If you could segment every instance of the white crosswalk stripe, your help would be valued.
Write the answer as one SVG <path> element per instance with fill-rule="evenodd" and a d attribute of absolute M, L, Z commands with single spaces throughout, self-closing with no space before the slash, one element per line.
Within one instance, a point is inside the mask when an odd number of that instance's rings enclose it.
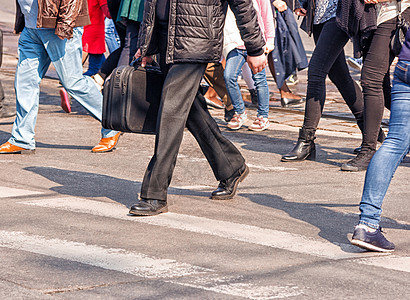
<path fill-rule="evenodd" d="M 410 272 L 410 257 L 403 257 L 391 255 L 371 253 L 365 253 L 360 249 L 349 244 L 335 244 L 322 240 L 309 238 L 305 236 L 243 224 L 188 215 L 169 213 L 150 218 L 140 218 L 127 215 L 127 208 L 117 203 L 110 203 L 73 197 L 34 200 L 19 202 L 23 204 L 57 209 L 106 217 L 181 230 L 200 234 L 204 234 L 300 253 L 336 260 L 341 259 L 348 259 L 364 265 L 374 266 L 397 271 Z M 137 253 L 126 253 L 120 249 L 109 250 L 96 246 L 57 240 L 59 245 L 65 244 L 84 251 L 77 252 L 78 256 L 65 256 L 55 248 L 46 253 L 35 250 L 37 247 L 26 247 L 21 245 L 30 245 L 25 239 L 31 239 L 22 233 L 16 233 L 0 232 L 0 246 L 28 251 L 84 263 L 148 278 L 161 278 L 165 281 L 215 292 L 232 295 L 241 296 L 252 299 L 273 299 L 279 297 L 288 297 L 300 294 L 300 290 L 296 287 L 264 286 L 265 287 L 255 286 L 250 283 L 238 283 L 238 277 L 215 277 L 216 271 L 169 260 L 156 259 Z M 0 197 L 12 197 L 38 195 L 42 193 L 27 190 L 1 187 Z M 87 251 L 96 252 L 97 248 L 102 253 L 105 263 L 100 265 L 95 257 L 96 261 L 87 257 Z M 189 274 L 188 279 L 181 277 L 176 281 L 172 277 L 171 267 L 179 274 Z M 10 236 L 17 236 L 21 238 L 21 244 L 10 243 Z M 140 265 L 130 269 L 126 268 L 132 260 L 139 261 Z M 44 247 L 45 239 L 37 236 L 35 240 Z M 194 186 L 199 190 L 208 187 Z M 46 244 L 50 244 L 49 239 Z"/>
<path fill-rule="evenodd" d="M 13 197 L 18 197 L 27 196 L 43 194 L 41 192 L 31 191 L 23 189 L 19 189 L 7 187 L 2 187 L 4 186 L 0 187 L 0 198 Z"/>
<path fill-rule="evenodd" d="M 117 271 L 145 278 L 162 280 L 169 283 L 176 284 L 243 298 L 263 300 L 292 297 L 302 294 L 301 290 L 294 286 L 258 286 L 254 284 L 242 281 L 240 276 L 225 276 L 213 270 L 200 267 L 184 263 L 180 263 L 169 259 L 161 259 L 147 256 L 143 254 L 116 248 L 106 248 L 98 246 L 58 239 L 47 239 L 41 236 L 30 235 L 20 232 L 16 232 L 0 231 L 0 247 L 24 251 L 77 262 L 109 270 Z"/>
<path fill-rule="evenodd" d="M 127 216 L 127 207 L 114 203 L 109 203 L 72 197 L 67 198 L 47 199 L 21 202 L 24 204 L 65 210 L 136 222 L 176 229 L 198 233 L 211 235 L 229 239 L 281 249 L 306 254 L 333 259 L 341 259 L 363 257 L 363 251 L 354 246 L 345 244 L 334 244 L 329 242 L 308 238 L 304 236 L 276 230 L 262 228 L 254 226 L 187 215 L 172 213 L 168 213 L 150 218 L 142 218 Z"/>

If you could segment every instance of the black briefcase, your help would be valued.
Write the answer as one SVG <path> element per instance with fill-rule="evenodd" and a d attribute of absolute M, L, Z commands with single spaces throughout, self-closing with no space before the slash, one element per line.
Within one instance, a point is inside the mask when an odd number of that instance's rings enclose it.
<path fill-rule="evenodd" d="M 155 134 L 157 119 L 161 96 L 164 77 L 158 66 L 150 66 L 142 67 L 138 65 L 122 66 L 115 69 L 110 76 L 105 82 L 103 92 L 102 127 L 124 132 L 128 132 L 148 134 Z"/>

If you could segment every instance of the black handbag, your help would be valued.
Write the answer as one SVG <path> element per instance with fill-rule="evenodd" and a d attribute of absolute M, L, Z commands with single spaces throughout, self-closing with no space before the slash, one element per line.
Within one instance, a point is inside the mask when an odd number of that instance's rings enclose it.
<path fill-rule="evenodd" d="M 398 17 L 396 29 L 394 34 L 390 42 L 390 49 L 392 53 L 395 56 L 399 55 L 400 52 L 403 44 L 405 40 L 405 37 L 410 25 L 404 18 L 402 15 L 401 6 L 401 1 L 399 0 L 397 1 L 398 13 Z"/>
<path fill-rule="evenodd" d="M 146 66 L 144 68 L 137 64 L 129 66 L 121 66 L 115 69 L 110 76 L 105 82 L 103 92 L 102 126 L 105 128 L 125 132 L 149 134 L 155 134 L 156 130 L 157 117 L 159 109 L 164 79 L 163 74 L 158 66 Z"/>

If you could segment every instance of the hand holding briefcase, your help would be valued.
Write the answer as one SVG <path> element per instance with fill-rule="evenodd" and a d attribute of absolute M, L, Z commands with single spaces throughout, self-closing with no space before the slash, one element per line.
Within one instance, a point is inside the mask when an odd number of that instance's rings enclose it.
<path fill-rule="evenodd" d="M 160 104 L 164 76 L 158 66 L 147 66 L 143 68 L 139 65 L 134 64 L 129 66 L 122 66 L 115 68 L 110 77 L 105 81 L 103 93 L 102 127 L 124 132 L 128 132 L 148 134 L 155 134 L 158 112 Z"/>

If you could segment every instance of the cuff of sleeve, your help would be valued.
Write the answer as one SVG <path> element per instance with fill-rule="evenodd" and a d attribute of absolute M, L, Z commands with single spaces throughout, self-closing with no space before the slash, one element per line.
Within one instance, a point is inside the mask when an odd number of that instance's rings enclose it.
<path fill-rule="evenodd" d="M 73 28 L 69 26 L 62 24 L 57 24 L 55 31 L 55 34 L 59 36 L 60 37 L 65 37 L 63 38 L 71 39 L 73 36 Z"/>
<path fill-rule="evenodd" d="M 264 54 L 264 49 L 262 48 L 263 49 L 259 49 L 255 51 L 248 51 L 247 49 L 247 55 L 250 56 L 259 56 L 263 54 Z"/>

